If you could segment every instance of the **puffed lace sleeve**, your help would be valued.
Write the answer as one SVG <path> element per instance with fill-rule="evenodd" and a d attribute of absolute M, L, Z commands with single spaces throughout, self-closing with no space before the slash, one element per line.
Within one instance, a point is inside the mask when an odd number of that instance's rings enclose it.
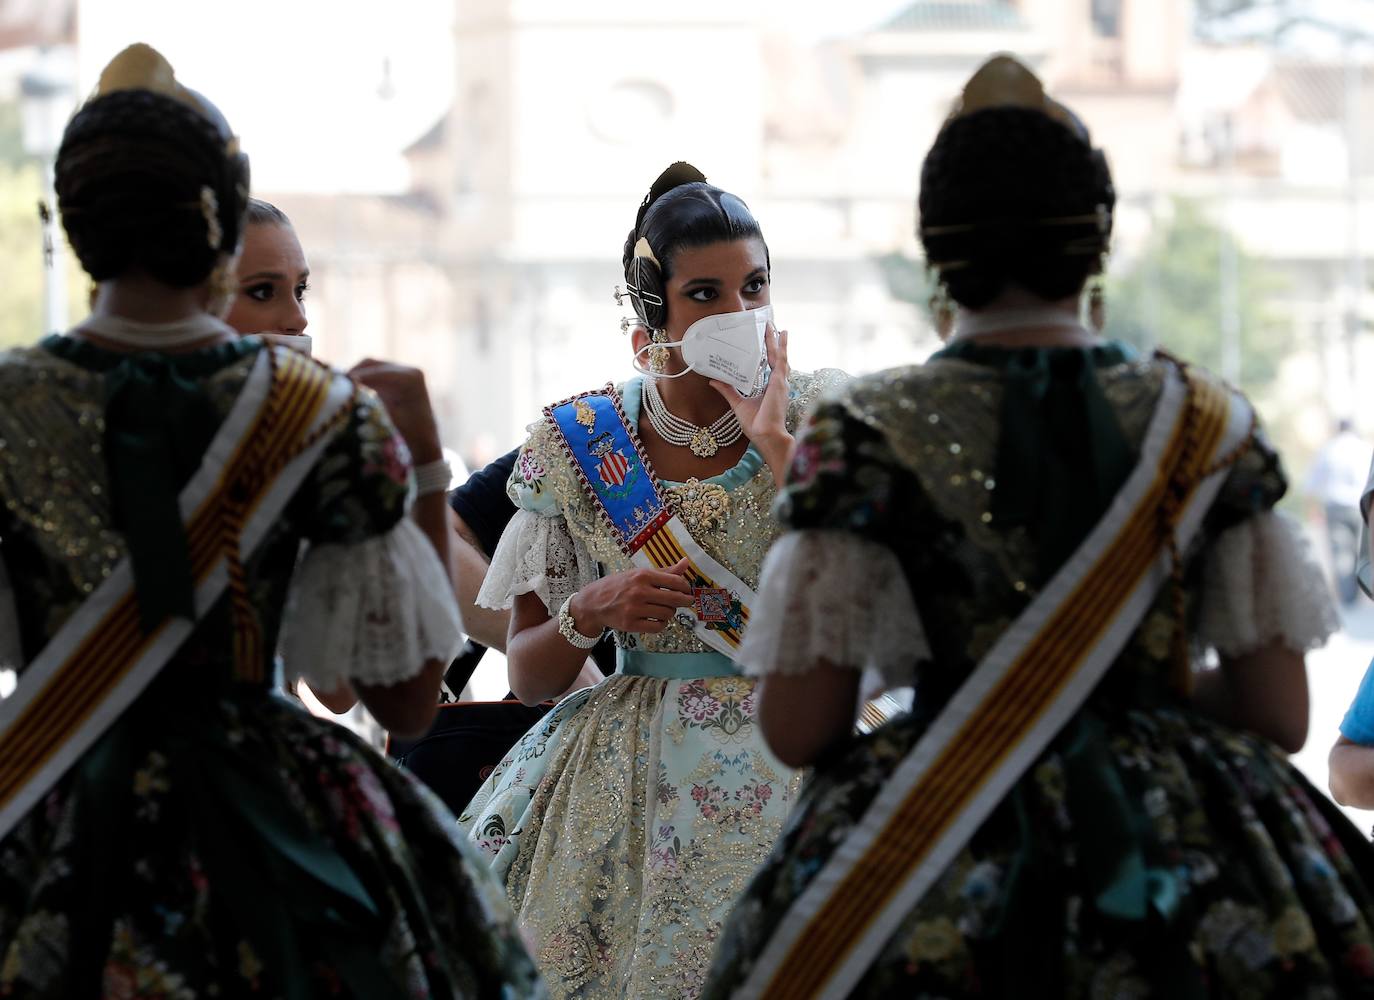
<path fill-rule="evenodd" d="M 812 669 L 819 661 L 863 672 L 862 693 L 865 699 L 887 689 L 914 686 L 916 661 L 930 657 L 928 644 L 903 570 L 891 548 L 847 531 L 814 529 L 785 533 L 771 549 L 763 567 L 758 598 L 739 658 L 748 674 L 799 673 Z"/>
<path fill-rule="evenodd" d="M 806 672 L 821 661 L 862 672 L 865 698 L 883 689 L 913 685 L 916 665 L 930 656 L 927 640 L 903 567 L 884 540 L 891 529 L 897 463 L 875 431 L 848 420 L 841 405 L 823 402 L 810 416 L 800 436 L 788 479 L 779 496 L 777 510 L 784 525 L 792 530 L 782 536 L 769 553 L 761 575 L 758 604 L 740 655 L 749 674 Z"/>
<path fill-rule="evenodd" d="M 1283 513 L 1267 509 L 1223 531 L 1205 552 L 1197 634 L 1202 643 L 1224 655 L 1241 655 L 1278 641 L 1296 651 L 1305 652 L 1323 644 L 1340 625 L 1325 577 L 1300 526 Z"/>
<path fill-rule="evenodd" d="M 428 660 L 451 661 L 463 644 L 462 624 L 450 581 L 434 547 L 407 513 L 412 498 L 410 453 L 373 394 L 361 396 L 350 420 L 326 449 L 302 495 L 301 516 L 307 519 L 307 548 L 292 583 L 280 645 L 287 670 L 319 690 L 335 690 L 343 680 L 371 684 L 395 684 L 417 675 Z"/>
<path fill-rule="evenodd" d="M 506 490 L 518 510 L 503 533 L 475 602 L 480 606 L 496 610 L 509 610 L 517 596 L 533 592 L 539 596 L 551 616 L 556 614 L 565 599 L 598 577 L 598 565 L 583 542 L 573 537 L 555 499 L 549 475 L 551 463 L 562 459 L 551 451 L 541 425 L 533 425 L 531 437 L 517 459 Z"/>

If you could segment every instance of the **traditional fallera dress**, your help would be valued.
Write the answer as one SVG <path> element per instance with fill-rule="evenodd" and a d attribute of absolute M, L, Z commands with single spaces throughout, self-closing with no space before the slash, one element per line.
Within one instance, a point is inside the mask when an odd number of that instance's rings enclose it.
<path fill-rule="evenodd" d="M 1316 647 L 1336 626 L 1326 586 L 1293 525 L 1272 509 L 1286 488 L 1277 455 L 1258 434 L 1239 458 L 1214 475 L 1219 485 L 1180 556 L 1182 576 L 1147 597 L 1098 683 L 949 857 L 931 867 L 915 904 L 894 903 L 893 929 L 863 942 L 865 914 L 837 955 L 845 961 L 869 947 L 850 974 L 830 958 L 817 977 L 852 975 L 849 986 L 825 996 L 936 996 L 1330 998 L 1374 995 L 1374 916 L 1368 843 L 1268 740 L 1213 720 L 1180 695 L 1183 638 L 1197 667 L 1208 649 L 1239 656 L 1278 639 L 1297 651 Z M 787 531 L 770 555 L 743 658 L 751 673 L 788 672 L 820 659 L 864 669 L 875 682 L 916 685 L 914 710 L 820 760 L 782 839 L 730 917 L 704 997 L 813 996 L 774 989 L 810 960 L 795 945 L 823 952 L 851 927 L 820 924 L 848 901 L 826 894 L 846 870 L 888 800 L 914 803 L 892 777 L 926 737 L 935 742 L 957 691 L 1009 636 L 1010 629 L 1093 530 L 1117 530 L 1106 513 L 1138 460 L 1173 362 L 1139 359 L 1118 344 L 1086 349 L 1004 349 L 958 342 L 927 364 L 861 378 L 819 408 L 804 430 L 779 509 Z M 943 835 L 957 826 L 885 829 L 864 857 L 870 884 L 897 878 L 892 842 Z M 1003 737 L 993 725 L 952 744 L 942 766 L 957 770 Z M 1069 622 L 1093 615 L 1091 589 Z M 1181 596 L 1188 626 L 1175 635 L 1175 609 Z M 961 793 L 970 780 L 961 776 L 945 793 Z M 932 793 L 916 809 L 941 809 Z M 1213 382 L 1232 407 L 1244 404 Z M 1022 687 L 1011 701 L 1039 695 Z"/>
<path fill-rule="evenodd" d="M 690 628 L 676 621 L 659 635 L 616 634 L 619 670 L 600 684 L 570 695 L 515 745 L 459 819 L 473 842 L 490 857 L 518 912 L 520 925 L 553 995 L 564 997 L 696 997 L 723 919 L 777 835 L 798 786 L 798 776 L 767 752 L 755 723 L 754 682 L 740 676 L 729 658 L 706 647 Z M 535 592 L 554 616 L 566 597 L 599 576 L 632 568 L 597 510 L 550 422 L 535 423 L 509 483 L 518 512 L 503 536 L 478 602 L 503 609 L 519 594 Z M 775 532 L 770 509 L 776 491 L 770 470 L 752 445 L 733 469 L 705 480 L 663 484 L 669 505 L 704 551 L 752 588 Z M 834 371 L 793 377 L 788 422 L 792 428 L 823 387 L 843 378 Z M 638 428 L 642 380 L 636 377 L 615 390 L 628 428 Z M 604 449 L 608 483 L 628 477 L 620 451 Z"/>
<path fill-rule="evenodd" d="M 0 997 L 189 1000 L 206 997 L 509 998 L 545 995 L 499 886 L 453 832 L 453 820 L 429 793 L 340 726 L 313 718 L 281 693 L 272 654 L 279 644 L 297 672 L 326 689 L 346 679 L 383 685 L 413 676 L 427 658 L 449 656 L 462 641 L 451 589 L 431 546 L 408 516 L 409 454 L 375 397 L 316 366 L 343 401 L 314 462 L 252 553 L 243 552 L 243 582 L 208 607 L 159 673 L 0 839 Z M 0 355 L 0 633 L 0 664 L 17 669 L 22 692 L 27 669 L 132 556 L 144 615 L 186 535 L 165 532 L 168 521 L 143 517 L 213 462 L 206 448 L 266 369 L 307 374 L 313 363 L 254 338 L 180 355 L 110 353 L 75 339 L 56 337 Z M 76 682 L 60 693 L 62 705 L 80 704 L 95 677 L 77 661 Z M 244 649 L 258 650 L 257 669 L 242 673 Z M 268 431 L 281 433 L 291 414 L 279 411 Z M 243 440 L 270 445 L 271 433 Z"/>

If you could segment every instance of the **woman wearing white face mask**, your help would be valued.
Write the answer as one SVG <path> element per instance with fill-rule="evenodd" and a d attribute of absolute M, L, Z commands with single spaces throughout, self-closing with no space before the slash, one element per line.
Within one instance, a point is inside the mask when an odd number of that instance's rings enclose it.
<path fill-rule="evenodd" d="M 675 163 L 654 184 L 625 246 L 625 277 L 640 324 L 633 333 L 637 359 L 648 354 L 650 375 L 548 407 L 521 453 L 509 486 L 520 510 L 506 530 L 478 599 L 482 605 L 513 609 L 507 652 L 512 690 L 530 704 L 566 689 L 602 632 L 615 631 L 618 672 L 596 686 L 570 695 L 513 748 L 459 819 L 502 877 L 554 996 L 695 996 L 721 921 L 778 834 L 797 785 L 796 774 L 766 751 L 754 722 L 753 682 L 740 677 L 730 655 L 745 629 L 761 560 L 775 533 L 769 507 L 792 448 L 792 428 L 828 379 L 788 372 L 785 337 L 768 325 L 769 257 L 758 224 L 741 200 L 708 184 L 694 167 Z"/>

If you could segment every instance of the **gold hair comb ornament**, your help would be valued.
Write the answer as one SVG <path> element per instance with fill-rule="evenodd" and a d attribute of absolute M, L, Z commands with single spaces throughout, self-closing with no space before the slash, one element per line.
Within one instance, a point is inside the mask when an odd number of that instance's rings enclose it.
<path fill-rule="evenodd" d="M 93 97 L 102 97 L 118 91 L 131 90 L 143 90 L 160 94 L 178 101 L 209 117 L 203 101 L 193 92 L 178 82 L 172 66 L 157 50 L 144 43 L 134 43 L 123 50 L 103 69 Z"/>
<path fill-rule="evenodd" d="M 657 266 L 661 267 L 660 263 L 654 254 L 646 238 L 640 237 L 634 246 L 633 253 L 633 258 L 646 258 L 651 261 Z"/>
<path fill-rule="evenodd" d="M 102 72 L 92 98 L 100 98 L 119 91 L 140 90 L 160 94 L 191 108 L 214 125 L 224 138 L 226 157 L 232 158 L 240 154 L 239 143 L 220 111 L 204 97 L 179 82 L 171 65 L 156 49 L 144 43 L 136 43 L 127 47 L 114 57 Z"/>
<path fill-rule="evenodd" d="M 1016 107 L 1038 110 L 1069 128 L 1084 139 L 1088 139 L 1087 130 L 1079 119 L 1063 105 L 1048 96 L 1039 78 L 1019 60 L 1007 54 L 997 54 L 983 64 L 968 80 L 946 123 L 980 110 L 1001 107 Z"/>
<path fill-rule="evenodd" d="M 211 249 L 219 250 L 222 244 L 223 234 L 219 219 L 219 209 L 218 200 L 212 188 L 207 185 L 201 187 L 200 209 L 207 226 L 207 242 Z"/>

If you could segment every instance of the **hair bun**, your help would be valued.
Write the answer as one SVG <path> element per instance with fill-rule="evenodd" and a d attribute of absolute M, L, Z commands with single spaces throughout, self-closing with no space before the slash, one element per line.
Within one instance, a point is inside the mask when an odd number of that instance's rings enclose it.
<path fill-rule="evenodd" d="M 638 211 L 636 219 L 636 230 L 637 232 L 649 207 L 666 193 L 682 185 L 699 182 L 706 182 L 706 176 L 694 166 L 684 161 L 676 161 L 666 168 L 653 183 Z"/>

